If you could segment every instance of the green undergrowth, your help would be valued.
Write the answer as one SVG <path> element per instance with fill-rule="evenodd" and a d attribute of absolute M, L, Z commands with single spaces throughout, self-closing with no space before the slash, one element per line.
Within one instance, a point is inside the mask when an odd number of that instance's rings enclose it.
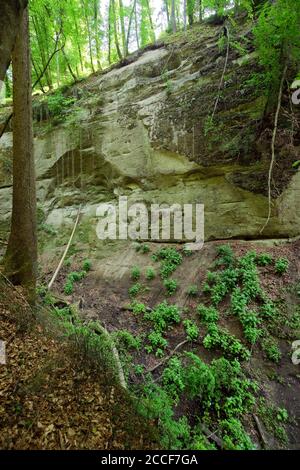
<path fill-rule="evenodd" d="M 74 284 L 83 280 L 91 269 L 91 261 L 87 259 L 83 262 L 82 266 L 82 270 L 80 271 L 75 271 L 68 274 L 67 279 L 64 286 L 64 293 L 67 295 L 71 295 L 74 291 Z"/>
<path fill-rule="evenodd" d="M 284 446 L 287 441 L 286 426 L 289 420 L 286 410 L 261 400 L 263 384 L 249 374 L 248 364 L 254 354 L 262 353 L 267 361 L 280 362 L 281 352 L 274 333 L 280 318 L 280 303 L 271 299 L 263 288 L 260 278 L 260 270 L 267 270 L 277 276 L 284 276 L 282 265 L 287 270 L 289 265 L 281 259 L 277 260 L 267 253 L 260 254 L 250 251 L 238 257 L 228 245 L 218 247 L 216 261 L 207 273 L 205 282 L 201 285 L 200 280 L 186 291 L 186 297 L 195 306 L 183 308 L 176 304 L 177 281 L 173 277 L 181 263 L 189 263 L 189 256 L 195 255 L 173 248 L 163 248 L 154 253 L 141 245 L 138 251 L 152 260 L 159 268 L 150 265 L 143 269 L 133 265 L 130 276 L 131 282 L 128 294 L 130 300 L 128 314 L 133 316 L 128 328 L 113 331 L 111 340 L 118 351 L 128 386 L 139 414 L 157 424 L 162 449 L 234 450 L 253 450 L 258 445 L 253 438 L 253 429 L 249 433 L 249 423 L 253 421 L 253 412 L 258 415 L 268 430 Z M 66 336 L 82 343 L 82 355 L 102 357 L 104 367 L 116 368 L 111 353 L 111 345 L 103 334 L 94 333 L 97 329 L 94 324 L 84 325 L 70 307 L 59 308 L 52 304 L 53 314 L 63 326 Z M 154 281 L 161 284 L 161 291 L 168 298 L 149 308 L 145 296 L 152 287 L 157 270 L 160 276 Z M 80 281 L 80 273 L 69 273 L 68 279 L 74 283 Z M 297 311 L 289 320 L 290 325 L 298 325 Z M 85 273 L 92 266 L 85 263 L 82 268 Z M 218 438 L 218 444 L 210 438 L 213 432 Z M 276 431 L 271 429 L 272 420 L 276 425 Z M 45 294 L 43 302 L 51 303 Z M 235 326 L 229 329 L 228 320 Z M 196 300 L 201 296 L 201 304 Z"/>
<path fill-rule="evenodd" d="M 247 432 L 245 426 L 255 409 L 263 415 L 271 412 L 261 407 L 259 398 L 261 385 L 250 377 L 245 366 L 251 359 L 254 351 L 262 352 L 266 360 L 278 363 L 281 359 L 281 352 L 273 331 L 280 318 L 280 305 L 269 296 L 261 285 L 260 270 L 266 269 L 275 276 L 282 276 L 288 270 L 289 262 L 284 258 L 275 259 L 268 253 L 248 252 L 237 258 L 229 244 L 217 247 L 217 257 L 203 284 L 191 285 L 186 292 L 186 297 L 195 302 L 200 295 L 202 302 L 193 310 L 181 308 L 169 298 L 175 298 L 179 283 L 173 276 L 178 268 L 192 254 L 173 248 L 163 248 L 151 255 L 151 250 L 138 249 L 141 253 L 150 254 L 152 262 L 157 263 L 162 290 L 168 298 L 151 309 L 139 297 L 144 295 L 154 276 L 146 274 L 155 270 L 151 265 L 143 275 L 141 268 L 133 267 L 134 272 L 138 272 L 140 282 L 132 284 L 129 290 L 131 301 L 131 310 L 143 335 L 136 340 L 136 335 L 127 338 L 127 356 L 124 362 L 128 378 L 132 382 L 139 413 L 146 417 L 159 423 L 162 447 L 170 449 L 215 449 L 220 448 L 206 435 L 213 430 L 222 442 L 221 448 L 232 450 L 250 450 L 256 447 Z M 167 359 L 174 346 L 170 341 L 175 329 L 181 332 L 178 338 L 184 336 L 186 344 L 192 346 L 193 350 L 188 352 L 183 348 Z M 144 354 L 153 356 L 163 361 L 157 372 L 151 373 L 140 361 Z M 285 412 L 273 405 L 273 413 L 284 416 L 276 436 L 283 445 L 286 441 Z M 199 352 L 199 345 L 215 358 L 209 360 Z M 235 323 L 234 331 L 227 330 L 227 322 L 231 318 Z M 183 402 L 185 411 L 189 403 L 189 414 L 179 411 Z M 120 348 L 123 357 L 124 341 Z M 138 277 L 130 275 L 135 282 Z"/>

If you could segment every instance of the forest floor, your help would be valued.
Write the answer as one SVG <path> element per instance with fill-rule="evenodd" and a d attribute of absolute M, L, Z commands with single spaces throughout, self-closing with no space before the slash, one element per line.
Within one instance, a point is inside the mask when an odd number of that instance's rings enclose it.
<path fill-rule="evenodd" d="M 79 449 L 212 448 L 249 448 L 249 443 L 236 421 L 240 421 L 254 447 L 261 449 L 299 449 L 300 435 L 299 365 L 292 362 L 292 343 L 300 338 L 300 242 L 288 243 L 269 241 L 254 242 L 236 241 L 228 242 L 208 242 L 200 252 L 185 253 L 182 245 L 126 243 L 108 248 L 94 257 L 75 241 L 55 284 L 53 297 L 40 288 L 43 301 L 34 318 L 21 293 L 2 279 L 0 286 L 0 318 L 1 340 L 6 342 L 7 364 L 0 366 L 0 429 L 0 447 L 4 449 Z M 229 382 L 221 390 L 220 400 L 221 414 L 212 405 L 206 409 L 197 395 L 192 398 L 176 389 L 180 378 L 174 359 L 184 366 L 181 370 L 188 370 L 188 353 L 192 353 L 212 370 L 216 360 L 228 359 L 242 368 L 235 375 L 242 387 L 235 396 Z M 118 387 L 103 358 L 96 358 L 96 367 L 76 337 L 67 341 L 64 328 L 73 324 L 77 315 L 84 329 L 98 321 L 111 333 L 120 356 L 130 394 Z M 235 288 L 246 289 L 240 278 L 231 292 L 223 293 L 216 304 L 212 300 L 222 276 L 226 283 L 235 270 L 239 270 L 245 261 L 246 277 L 250 276 L 250 287 L 257 290 L 249 305 L 259 318 L 260 337 L 252 343 L 245 337 L 246 331 L 242 319 L 233 314 L 232 296 Z M 150 316 L 165 302 L 179 309 L 180 321 L 169 324 L 162 334 L 164 343 L 159 345 L 149 340 L 155 328 Z M 208 328 L 200 314 L 199 305 L 206 309 L 215 308 L 219 314 L 218 329 L 230 335 L 235 351 L 223 343 L 207 345 Z M 160 273 L 167 262 L 161 256 L 163 247 L 169 256 L 179 255 L 180 261 L 168 279 L 177 281 L 177 288 L 169 295 Z M 57 264 L 57 251 L 45 251 L 41 256 L 41 284 L 47 284 Z M 137 406 L 147 398 L 149 379 L 155 387 L 154 402 L 149 402 L 142 412 L 137 413 Z M 234 418 L 237 431 L 231 428 L 229 445 L 223 426 Z M 221 253 L 225 245 L 231 267 L 224 268 Z M 197 328 L 196 338 L 188 338 L 187 321 Z M 282 273 L 276 272 L 279 260 L 289 262 Z M 231 399 L 235 405 L 227 417 L 223 411 Z M 250 384 L 256 384 L 252 396 L 243 392 Z M 54 322 L 49 312 L 54 312 L 64 323 Z M 71 291 L 65 292 L 70 276 L 73 280 Z M 199 422 L 204 424 L 204 437 L 199 434 Z M 256 405 L 245 406 L 250 396 Z M 247 350 L 251 355 L 246 359 L 240 356 Z M 172 412 L 163 413 L 171 402 Z M 208 287 L 210 277 L 217 282 Z M 150 267 L 154 276 L 146 277 Z M 169 381 L 164 379 L 166 371 L 170 374 Z M 168 394 L 166 403 L 162 391 Z M 76 273 L 85 274 L 77 279 Z M 133 397 L 145 397 L 136 401 Z"/>
<path fill-rule="evenodd" d="M 0 322 L 1 340 L 6 342 L 6 365 L 0 365 L 0 449 L 134 449 L 155 448 L 154 430 L 138 417 L 128 394 L 111 380 L 107 371 L 96 370 L 80 357 L 74 343 L 70 344 L 61 338 L 62 333 L 58 327 L 52 324 L 47 315 L 41 317 L 41 312 L 38 313 L 39 321 L 33 318 L 32 313 L 23 297 L 21 292 L 11 287 L 4 281 L 0 279 Z"/>
<path fill-rule="evenodd" d="M 65 285 L 69 274 L 81 270 L 85 255 L 82 249 L 75 250 L 60 273 L 55 289 L 58 296 L 77 306 L 81 318 L 86 322 L 99 321 L 114 335 L 122 360 L 128 383 L 132 387 L 141 385 L 150 371 L 154 382 L 164 387 L 162 377 L 175 348 L 180 345 L 173 355 L 183 361 L 187 352 L 193 352 L 207 365 L 221 357 L 232 359 L 239 357 L 219 347 L 205 347 L 204 342 L 208 330 L 199 317 L 198 305 L 212 306 L 210 293 L 205 292 L 207 271 L 221 272 L 217 264 L 219 247 L 225 242 L 210 242 L 199 252 L 185 256 L 181 246 L 148 244 L 143 254 L 143 244 L 137 245 L 132 243 L 116 251 L 108 249 L 109 257 L 91 260 L 91 271 L 79 282 L 75 282 L 71 295 L 65 295 Z M 243 372 L 248 379 L 259 386 L 255 394 L 256 404 L 252 412 L 246 412 L 240 419 L 256 448 L 298 448 L 300 444 L 300 410 L 299 389 L 300 381 L 299 366 L 292 362 L 292 343 L 299 339 L 300 329 L 299 289 L 300 271 L 300 242 L 279 245 L 268 240 L 260 242 L 230 241 L 236 264 L 251 252 L 255 252 L 258 260 L 260 255 L 269 255 L 273 261 L 256 266 L 260 288 L 267 300 L 251 300 L 251 309 L 261 311 L 264 301 L 273 308 L 269 316 L 260 318 L 261 338 L 252 344 L 245 338 L 242 322 L 231 312 L 230 295 L 226 294 L 218 304 L 219 326 L 251 351 L 251 358 L 246 361 L 241 360 Z M 152 351 L 147 350 L 153 326 L 143 313 L 155 311 L 156 306 L 166 301 L 181 310 L 181 321 L 168 327 L 163 336 L 167 342 L 160 352 L 154 346 Z M 175 250 L 182 255 L 182 261 L 170 277 L 177 282 L 176 292 L 169 296 L 159 273 L 162 260 L 153 260 L 162 247 Z M 198 399 L 188 400 L 183 396 L 174 406 L 175 419 L 186 418 L 194 426 L 200 416 Z M 197 325 L 198 337 L 192 341 L 187 339 L 187 331 L 184 325 L 186 319 Z M 51 265 L 49 254 L 44 254 L 44 279 L 48 279 L 55 265 Z M 277 260 L 289 260 L 286 272 L 279 274 L 276 270 Z M 213 412 L 208 425 L 218 433 L 222 430 Z M 123 335 L 129 333 L 140 341 L 139 347 L 130 344 L 130 340 Z M 145 275 L 150 266 L 157 273 L 151 281 Z M 131 296 L 129 291 L 138 285 L 139 291 Z M 192 285 L 197 288 L 195 293 L 187 294 Z M 136 280 L 131 279 L 137 267 L 139 272 Z M 143 311 L 138 313 L 133 311 L 135 304 Z M 231 394 L 225 390 L 224 397 Z M 236 285 L 242 287 L 238 281 Z"/>

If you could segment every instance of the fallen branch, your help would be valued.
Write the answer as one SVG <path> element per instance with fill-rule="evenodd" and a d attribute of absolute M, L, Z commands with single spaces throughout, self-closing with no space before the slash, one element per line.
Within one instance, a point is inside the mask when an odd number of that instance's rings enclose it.
<path fill-rule="evenodd" d="M 53 285 L 62 266 L 70 247 L 76 230 L 79 221 L 81 209 L 81 205 L 78 210 L 77 216 L 72 233 L 71 234 L 69 241 L 61 259 L 57 268 L 51 280 L 48 285 L 48 290 L 50 291 Z"/>
<path fill-rule="evenodd" d="M 208 439 L 212 441 L 221 449 L 223 448 L 223 441 L 214 433 L 216 432 L 211 432 L 206 426 L 202 424 L 201 426 L 202 430 L 206 437 Z"/>
<path fill-rule="evenodd" d="M 258 431 L 265 449 L 269 448 L 268 447 L 268 441 L 266 437 L 262 426 L 259 419 L 256 415 L 253 414 L 253 417 L 255 421 L 257 428 Z"/>
<path fill-rule="evenodd" d="M 269 169 L 268 182 L 268 216 L 266 221 L 260 232 L 261 233 L 263 232 L 269 223 L 271 216 L 272 196 L 271 192 L 272 174 L 275 161 L 275 146 L 278 126 L 279 112 L 280 112 L 282 96 L 283 89 L 283 85 L 287 70 L 287 63 L 284 68 L 281 80 L 278 96 L 277 108 L 275 116 L 274 126 L 272 138 L 271 149 L 272 154 L 271 161 Z"/>
<path fill-rule="evenodd" d="M 168 356 L 163 359 L 160 363 L 148 370 L 147 371 L 146 373 L 151 373 L 155 371 L 157 369 L 163 365 L 175 354 L 178 349 L 187 343 L 188 343 L 188 340 L 184 340 L 184 341 L 178 344 Z"/>
<path fill-rule="evenodd" d="M 95 332 L 102 333 L 106 336 L 109 341 L 110 346 L 111 344 L 111 349 L 113 356 L 114 356 L 117 368 L 119 381 L 122 388 L 127 389 L 127 386 L 123 369 L 118 352 L 118 351 L 112 338 L 110 334 L 107 329 L 98 322 L 95 324 L 93 324 L 92 328 Z"/>

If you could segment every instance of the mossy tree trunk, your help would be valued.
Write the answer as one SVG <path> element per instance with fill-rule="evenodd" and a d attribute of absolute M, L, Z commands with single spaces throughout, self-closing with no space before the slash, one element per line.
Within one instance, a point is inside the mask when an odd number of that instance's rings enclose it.
<path fill-rule="evenodd" d="M 12 57 L 13 71 L 13 107 L 14 111 L 13 130 L 13 203 L 11 229 L 5 260 L 5 272 L 7 276 L 14 284 L 23 286 L 26 290 L 28 301 L 34 303 L 37 272 L 37 240 L 36 217 L 36 195 L 33 144 L 32 118 L 31 69 L 29 38 L 29 21 L 28 8 L 24 13 L 19 33 L 17 37 Z"/>
<path fill-rule="evenodd" d="M 10 64 L 12 51 L 15 43 L 17 33 L 19 29 L 22 16 L 24 9 L 27 6 L 28 0 L 0 0 L 0 80 L 4 80 L 6 72 Z"/>

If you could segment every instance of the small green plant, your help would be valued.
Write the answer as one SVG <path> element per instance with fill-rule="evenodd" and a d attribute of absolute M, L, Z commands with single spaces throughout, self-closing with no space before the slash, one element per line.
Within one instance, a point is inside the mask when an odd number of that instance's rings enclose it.
<path fill-rule="evenodd" d="M 221 266 L 223 265 L 227 267 L 231 266 L 233 264 L 234 258 L 234 254 L 232 249 L 230 245 L 222 245 L 217 248 L 217 253 L 219 258 L 216 263 L 217 266 Z"/>
<path fill-rule="evenodd" d="M 168 279 L 164 280 L 164 287 L 165 287 L 167 291 L 170 296 L 174 294 L 176 291 L 178 287 L 178 284 L 176 280 L 172 279 Z"/>
<path fill-rule="evenodd" d="M 85 259 L 83 263 L 83 270 L 87 272 L 89 272 L 91 270 L 92 264 L 92 263 L 89 259 Z"/>
<path fill-rule="evenodd" d="M 173 357 L 168 361 L 168 365 L 164 370 L 162 376 L 162 383 L 166 391 L 171 398 L 178 402 L 179 398 L 185 387 L 183 379 L 182 370 L 183 370 L 181 360 L 177 357 Z"/>
<path fill-rule="evenodd" d="M 86 273 L 85 271 L 80 271 L 82 272 L 71 272 L 68 276 L 68 280 L 69 280 L 74 283 L 75 282 L 79 282 L 85 277 Z"/>
<path fill-rule="evenodd" d="M 266 355 L 269 360 L 276 363 L 279 363 L 281 358 L 281 353 L 277 345 L 273 339 L 269 337 L 266 337 L 262 342 L 262 348 Z"/>
<path fill-rule="evenodd" d="M 157 252 L 152 258 L 156 261 L 161 260 L 160 274 L 163 279 L 167 279 L 177 268 L 182 262 L 182 255 L 174 248 L 163 248 Z"/>
<path fill-rule="evenodd" d="M 134 336 L 127 330 L 119 330 L 113 335 L 119 345 L 127 350 L 132 349 L 138 350 L 141 346 L 141 340 L 138 336 Z"/>
<path fill-rule="evenodd" d="M 288 437 L 284 425 L 288 422 L 289 418 L 288 411 L 284 408 L 279 408 L 276 406 L 268 403 L 265 398 L 260 398 L 258 406 L 258 413 L 267 431 L 272 434 L 278 439 L 285 444 L 288 442 Z"/>
<path fill-rule="evenodd" d="M 183 321 L 183 325 L 185 329 L 188 341 L 195 341 L 198 339 L 199 335 L 199 329 L 195 322 L 194 322 L 191 320 L 188 319 Z"/>
<path fill-rule="evenodd" d="M 287 258 L 279 258 L 275 263 L 275 270 L 277 274 L 282 275 L 287 272 L 289 266 L 289 262 Z"/>
<path fill-rule="evenodd" d="M 138 364 L 134 366 L 134 370 L 135 374 L 139 376 L 143 375 L 144 371 L 145 371 L 145 367 L 143 365 L 139 364 Z"/>
<path fill-rule="evenodd" d="M 269 299 L 266 299 L 265 302 L 261 306 L 259 311 L 259 315 L 263 318 L 268 319 L 274 319 L 277 317 L 278 313 L 278 311 L 276 307 L 273 302 Z"/>
<path fill-rule="evenodd" d="M 48 235 L 55 236 L 57 235 L 57 230 L 52 226 L 48 224 L 44 223 L 42 223 L 39 228 Z"/>
<path fill-rule="evenodd" d="M 263 253 L 261 254 L 256 256 L 256 263 L 260 266 L 267 266 L 271 264 L 272 264 L 273 260 L 272 255 L 271 255 L 267 253 Z"/>
<path fill-rule="evenodd" d="M 202 292 L 205 294 L 210 294 L 211 290 L 211 286 L 206 282 L 206 284 L 205 282 L 202 288 Z"/>
<path fill-rule="evenodd" d="M 207 283 L 211 284 L 216 282 L 218 278 L 218 273 L 210 271 L 208 271 L 206 277 Z"/>
<path fill-rule="evenodd" d="M 163 332 L 173 323 L 179 324 L 181 319 L 179 307 L 175 305 L 169 305 L 165 300 L 164 302 L 156 306 L 152 312 L 147 312 L 144 316 L 145 319 L 152 322 L 156 331 Z"/>
<path fill-rule="evenodd" d="M 56 91 L 56 92 L 48 96 L 47 99 L 48 108 L 51 116 L 55 117 L 59 122 L 62 120 L 67 111 L 69 107 L 75 103 L 75 98 L 67 98 L 60 92 L 62 91 Z"/>
<path fill-rule="evenodd" d="M 289 419 L 288 411 L 284 408 L 278 408 L 277 411 L 277 415 L 276 417 L 278 421 L 286 423 Z"/>
<path fill-rule="evenodd" d="M 74 291 L 74 284 L 72 280 L 70 279 L 68 279 L 65 284 L 64 289 L 64 293 L 67 295 L 71 295 Z"/>
<path fill-rule="evenodd" d="M 187 295 L 191 297 L 193 297 L 197 296 L 198 292 L 198 287 L 196 285 L 192 285 L 188 287 L 187 291 Z"/>
<path fill-rule="evenodd" d="M 154 279 L 156 275 L 155 271 L 152 267 L 148 267 L 150 268 L 147 268 L 146 273 L 146 279 L 150 281 Z"/>
<path fill-rule="evenodd" d="M 144 303 L 134 302 L 132 305 L 132 310 L 134 315 L 139 315 L 143 314 L 144 315 L 146 313 L 147 309 Z"/>
<path fill-rule="evenodd" d="M 222 432 L 224 449 L 229 450 L 251 450 L 256 449 L 250 438 L 246 433 L 241 423 L 238 419 L 231 417 L 231 418 L 221 421 L 220 424 Z"/>
<path fill-rule="evenodd" d="M 150 252 L 150 248 L 149 245 L 145 244 L 144 243 L 141 247 L 141 252 L 144 254 L 146 254 Z"/>
<path fill-rule="evenodd" d="M 164 354 L 164 350 L 168 345 L 168 341 L 162 336 L 161 332 L 157 331 L 153 331 L 148 335 L 148 339 L 150 343 L 150 344 L 145 347 L 146 351 L 149 353 L 155 352 L 156 357 L 162 357 Z"/>
<path fill-rule="evenodd" d="M 173 410 L 174 402 L 165 389 L 154 383 L 149 383 L 144 388 L 142 398 L 139 402 L 138 409 L 139 413 L 146 418 L 154 420 L 158 423 L 158 427 L 160 432 L 160 444 L 163 449 L 179 449 L 186 448 L 190 435 L 191 431 L 186 418 L 175 419 Z"/>
<path fill-rule="evenodd" d="M 213 307 L 207 307 L 201 304 L 197 307 L 197 310 L 200 316 L 200 318 L 204 323 L 208 325 L 217 323 L 219 319 L 219 314 L 217 310 Z"/>
<path fill-rule="evenodd" d="M 137 283 L 133 285 L 129 290 L 129 296 L 131 297 L 135 297 L 140 293 L 142 289 L 142 285 L 139 283 Z"/>
<path fill-rule="evenodd" d="M 182 251 L 184 252 L 182 253 L 186 256 L 191 256 L 193 253 L 193 251 L 186 246 L 185 246 Z"/>
<path fill-rule="evenodd" d="M 243 360 L 249 360 L 251 355 L 248 349 L 246 349 L 240 341 L 232 335 L 226 331 L 213 324 L 208 325 L 208 332 L 203 341 L 203 346 L 209 350 L 214 349 L 221 349 L 226 356 L 234 358 L 239 358 Z"/>
<path fill-rule="evenodd" d="M 134 266 L 131 271 L 131 278 L 135 281 L 139 280 L 141 275 L 141 272 L 139 267 L 135 266 Z"/>
<path fill-rule="evenodd" d="M 255 263 L 256 255 L 255 251 L 250 251 L 245 254 L 239 261 L 240 270 L 240 274 L 243 286 L 243 293 L 247 299 L 247 302 L 254 300 L 262 295 L 262 291 L 260 287 L 260 283 L 257 268 Z"/>

